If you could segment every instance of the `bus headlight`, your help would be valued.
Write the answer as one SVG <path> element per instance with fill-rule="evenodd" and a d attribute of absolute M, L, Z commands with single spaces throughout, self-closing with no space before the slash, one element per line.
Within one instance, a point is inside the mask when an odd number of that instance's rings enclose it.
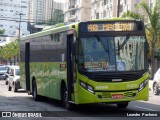
<path fill-rule="evenodd" d="M 82 87 L 88 91 L 94 94 L 95 92 L 94 93 L 94 88 L 90 85 L 84 82 L 81 81 L 79 82 L 81 87 Z"/>
<path fill-rule="evenodd" d="M 144 81 L 140 84 L 138 92 L 139 91 L 140 93 L 141 90 L 145 88 L 148 83 L 148 79 Z"/>

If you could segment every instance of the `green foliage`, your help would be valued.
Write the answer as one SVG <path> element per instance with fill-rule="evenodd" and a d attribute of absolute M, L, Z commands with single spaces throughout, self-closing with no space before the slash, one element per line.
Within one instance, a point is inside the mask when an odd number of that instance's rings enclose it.
<path fill-rule="evenodd" d="M 160 48 L 156 48 L 158 49 L 155 49 L 155 58 L 160 58 Z"/>
<path fill-rule="evenodd" d="M 51 20 L 50 19 L 48 24 L 56 24 L 64 22 L 64 15 L 62 10 L 60 10 L 56 9 L 53 14 L 53 16 Z"/>
<path fill-rule="evenodd" d="M 131 18 L 144 20 L 144 16 L 141 15 L 132 11 L 128 11 L 121 16 L 123 18 Z"/>
<path fill-rule="evenodd" d="M 2 47 L 1 46 L 0 53 L 1 61 L 2 59 L 5 60 L 9 60 L 17 58 L 19 58 L 20 54 L 20 48 L 19 41 L 17 40 L 14 42 L 12 42 Z"/>
<path fill-rule="evenodd" d="M 0 30 L 0 34 L 4 34 L 5 30 L 3 29 L 4 30 Z"/>

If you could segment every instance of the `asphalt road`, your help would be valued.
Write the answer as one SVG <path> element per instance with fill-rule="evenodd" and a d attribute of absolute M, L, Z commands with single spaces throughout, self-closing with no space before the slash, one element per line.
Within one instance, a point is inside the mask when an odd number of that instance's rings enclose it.
<path fill-rule="evenodd" d="M 5 85 L 5 81 L 1 80 L 0 81 L 0 111 L 2 112 L 7 111 L 12 112 L 12 114 L 17 111 L 20 115 L 21 116 L 27 114 L 28 116 L 28 112 L 32 112 L 37 113 L 37 116 L 41 114 L 42 118 L 34 118 L 35 119 L 39 120 L 43 119 L 68 120 L 116 120 L 127 120 L 131 119 L 152 120 L 160 119 L 160 117 L 154 117 L 152 116 L 154 115 L 158 115 L 160 116 L 160 95 L 158 96 L 153 95 L 151 90 L 150 93 L 149 101 L 138 101 L 130 102 L 129 106 L 125 109 L 119 109 L 113 104 L 94 104 L 77 106 L 74 111 L 68 111 L 62 106 L 61 102 L 53 100 L 44 100 L 36 102 L 32 99 L 32 96 L 27 94 L 25 91 L 21 90 L 15 93 L 12 91 L 7 91 L 7 86 Z M 25 118 L 27 117 L 20 118 L 22 117 L 11 118 L 1 117 L 0 120 L 10 119 L 13 120 L 19 119 L 20 120 L 32 120 L 33 118 Z M 145 114 L 150 116 L 145 117 L 144 118 Z M 17 115 L 18 114 L 14 114 L 14 117 Z M 140 115 L 141 117 L 138 116 Z M 142 116 L 143 113 L 143 117 Z"/>

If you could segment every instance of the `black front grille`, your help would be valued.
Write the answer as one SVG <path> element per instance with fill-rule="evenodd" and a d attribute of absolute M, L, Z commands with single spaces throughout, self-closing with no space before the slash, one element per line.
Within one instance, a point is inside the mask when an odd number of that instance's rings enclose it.
<path fill-rule="evenodd" d="M 133 81 L 141 78 L 146 71 L 140 71 L 136 72 L 124 72 L 126 73 L 122 72 L 111 72 L 113 73 L 109 72 L 110 73 L 106 72 L 100 73 L 96 72 L 98 73 L 94 72 L 80 72 L 81 74 L 87 77 L 92 80 L 96 81 L 97 82 L 101 82 L 106 81 L 104 82 L 108 81 L 106 82 L 111 82 L 115 81 L 120 82 Z"/>
<path fill-rule="evenodd" d="M 124 82 L 125 81 L 132 80 L 136 80 L 140 78 L 142 76 L 136 75 L 128 74 L 124 74 L 120 75 L 122 74 L 117 75 L 114 74 L 110 75 L 94 75 L 89 77 L 89 78 L 94 80 L 97 81 L 117 81 L 115 80 L 120 81 L 118 80 L 122 81 L 121 80 Z"/>

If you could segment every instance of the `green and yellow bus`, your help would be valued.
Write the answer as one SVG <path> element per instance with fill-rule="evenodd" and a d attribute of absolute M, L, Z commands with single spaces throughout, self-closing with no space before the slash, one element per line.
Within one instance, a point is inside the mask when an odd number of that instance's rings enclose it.
<path fill-rule="evenodd" d="M 25 88 L 28 93 L 33 95 L 34 100 L 39 100 L 40 96 L 43 96 L 63 101 L 64 104 L 67 109 L 71 109 L 74 104 L 105 103 L 111 103 L 116 105 L 121 108 L 126 108 L 129 102 L 137 100 L 148 100 L 149 95 L 148 80 L 148 69 L 147 56 L 148 46 L 146 38 L 145 30 L 143 21 L 139 20 L 119 19 L 105 19 L 103 20 L 95 20 L 75 23 L 68 25 L 52 26 L 40 32 L 21 38 L 20 45 L 20 59 L 21 81 L 22 87 Z"/>

